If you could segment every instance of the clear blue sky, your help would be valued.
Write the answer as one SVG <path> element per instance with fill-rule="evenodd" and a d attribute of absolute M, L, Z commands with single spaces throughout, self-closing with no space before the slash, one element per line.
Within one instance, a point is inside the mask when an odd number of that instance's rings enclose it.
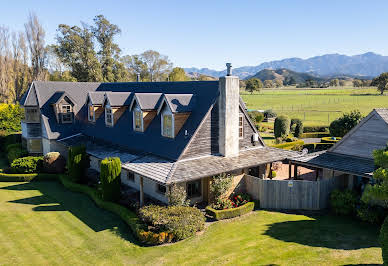
<path fill-rule="evenodd" d="M 186 0 L 132 1 L 68 0 L 62 1 L 50 0 L 2 0 L 0 15 L 0 25 L 6 25 L 15 30 L 22 30 L 30 10 L 37 14 L 46 31 L 48 43 L 54 43 L 58 24 L 80 25 L 80 21 L 91 23 L 95 15 L 102 14 L 121 28 L 122 32 L 117 41 L 125 54 L 137 54 L 151 48 L 169 56 L 175 66 L 190 67 L 206 67 L 223 70 L 225 62 L 232 62 L 234 67 L 249 65 L 256 65 L 262 62 L 290 57 L 299 57 L 303 58 L 330 53 L 338 53 L 352 55 L 371 51 L 388 56 L 388 1 L 384 0 L 327 0 L 323 1 L 311 0 L 283 0 L 229 1 L 203 0 L 190 1 Z"/>

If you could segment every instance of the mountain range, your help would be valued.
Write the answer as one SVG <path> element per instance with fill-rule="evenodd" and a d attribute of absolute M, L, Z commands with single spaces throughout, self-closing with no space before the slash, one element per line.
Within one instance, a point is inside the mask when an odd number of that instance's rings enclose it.
<path fill-rule="evenodd" d="M 266 80 L 274 80 L 278 79 L 284 81 L 292 78 L 294 82 L 298 84 L 306 82 L 308 80 L 312 80 L 321 81 L 321 78 L 318 77 L 314 75 L 312 75 L 308 73 L 301 73 L 282 68 L 280 69 L 275 70 L 269 69 L 264 69 L 252 76 L 247 77 L 250 78 L 257 78 L 263 81 Z"/>
<path fill-rule="evenodd" d="M 295 58 L 290 58 L 262 63 L 256 66 L 245 66 L 233 69 L 233 74 L 238 76 L 242 79 L 244 79 L 254 75 L 264 69 L 271 69 L 275 70 L 285 68 L 293 71 L 307 73 L 324 78 L 345 75 L 343 76 L 364 77 L 373 77 L 377 76 L 383 72 L 388 72 L 388 56 L 384 56 L 371 52 L 352 56 L 337 54 L 327 54 L 325 55 L 312 57 L 307 59 Z M 185 72 L 193 74 L 193 73 L 216 77 L 220 77 L 226 74 L 226 70 L 219 71 L 206 68 L 185 68 Z"/>

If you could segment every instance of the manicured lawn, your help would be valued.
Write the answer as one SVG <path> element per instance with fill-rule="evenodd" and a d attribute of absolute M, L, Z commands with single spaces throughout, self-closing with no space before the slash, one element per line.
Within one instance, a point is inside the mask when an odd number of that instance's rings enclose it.
<path fill-rule="evenodd" d="M 125 224 L 116 216 L 98 208 L 84 195 L 67 191 L 61 184 L 54 182 L 38 182 L 34 183 L 0 183 L 0 264 L 11 265 L 31 264 L 36 265 L 50 265 L 54 264 L 67 265 L 95 265 L 146 264 L 150 265 L 169 264 L 241 264 L 318 265 L 371 264 L 381 264 L 381 250 L 377 243 L 378 232 L 377 228 L 352 220 L 325 215 L 315 217 L 264 211 L 257 211 L 246 216 L 229 221 L 218 222 L 210 225 L 204 233 L 175 244 L 159 247 L 144 247 L 136 243 Z"/>
<path fill-rule="evenodd" d="M 299 118 L 303 120 L 306 125 L 329 125 L 330 122 L 342 115 L 342 113 L 358 109 L 366 116 L 373 108 L 388 107 L 388 95 L 381 96 L 374 88 L 350 88 L 304 89 L 294 89 L 284 88 L 282 89 L 266 89 L 259 93 L 250 94 L 249 92 L 242 92 L 241 95 L 246 104 L 248 109 L 260 109 L 262 110 L 271 109 L 275 110 L 278 114 L 285 114 L 292 118 Z"/>

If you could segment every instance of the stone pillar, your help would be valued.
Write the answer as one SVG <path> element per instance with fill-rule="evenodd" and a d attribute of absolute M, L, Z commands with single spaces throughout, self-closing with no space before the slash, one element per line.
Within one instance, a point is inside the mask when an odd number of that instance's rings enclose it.
<path fill-rule="evenodd" d="M 236 76 L 226 76 L 219 78 L 219 86 L 220 94 L 218 103 L 219 109 L 219 150 L 220 154 L 226 157 L 238 155 L 239 151 L 239 92 L 239 78 Z"/>

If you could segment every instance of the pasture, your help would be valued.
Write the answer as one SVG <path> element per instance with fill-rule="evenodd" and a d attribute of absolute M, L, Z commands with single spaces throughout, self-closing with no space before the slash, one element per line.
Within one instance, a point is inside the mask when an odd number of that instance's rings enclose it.
<path fill-rule="evenodd" d="M 341 116 L 343 113 L 358 109 L 363 115 L 367 115 L 373 108 L 380 108 L 384 107 L 388 108 L 388 94 L 381 96 L 379 92 L 374 87 L 368 88 L 337 87 L 339 88 L 326 88 L 322 89 L 310 88 L 291 88 L 269 89 L 264 89 L 260 92 L 256 92 L 251 94 L 242 90 L 241 95 L 246 104 L 248 109 L 257 109 L 262 110 L 271 109 L 277 112 L 278 115 L 283 114 L 293 118 L 299 118 L 303 120 L 305 125 L 311 126 L 316 125 L 329 125 L 330 122 Z"/>

